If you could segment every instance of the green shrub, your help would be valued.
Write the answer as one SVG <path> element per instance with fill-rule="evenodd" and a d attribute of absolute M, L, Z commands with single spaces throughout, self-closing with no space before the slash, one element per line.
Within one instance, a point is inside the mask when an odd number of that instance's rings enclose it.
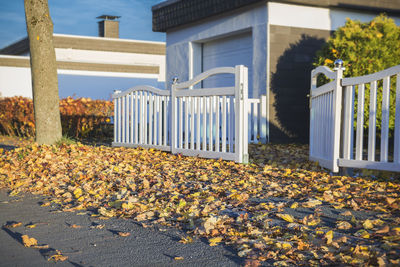
<path fill-rule="evenodd" d="M 369 22 L 365 23 L 348 19 L 345 25 L 337 29 L 329 40 L 317 54 L 314 66 L 324 65 L 333 68 L 335 59 L 343 59 L 345 68 L 344 77 L 355 77 L 374 73 L 400 64 L 400 27 L 395 24 L 394 20 L 389 18 L 384 15 L 380 15 Z M 391 77 L 390 102 L 390 119 L 389 127 L 392 132 L 394 128 L 395 96 L 396 86 L 395 78 Z M 377 108 L 377 128 L 381 129 L 382 81 L 378 81 Z M 365 94 L 364 125 L 367 129 L 369 122 L 369 93 L 370 85 L 366 84 Z M 357 96 L 355 100 L 357 107 Z"/>

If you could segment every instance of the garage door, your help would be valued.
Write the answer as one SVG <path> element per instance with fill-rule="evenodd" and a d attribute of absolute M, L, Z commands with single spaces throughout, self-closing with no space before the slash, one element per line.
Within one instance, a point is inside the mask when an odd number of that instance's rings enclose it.
<path fill-rule="evenodd" d="M 249 96 L 252 96 L 252 58 L 253 54 L 252 43 L 252 36 L 250 32 L 240 34 L 207 42 L 202 45 L 202 70 L 205 71 L 217 67 L 224 67 L 229 66 L 233 67 L 236 65 L 244 65 L 248 67 L 249 79 Z M 208 79 L 203 82 L 203 88 L 210 87 L 219 87 L 234 86 L 234 75 L 219 75 Z"/>

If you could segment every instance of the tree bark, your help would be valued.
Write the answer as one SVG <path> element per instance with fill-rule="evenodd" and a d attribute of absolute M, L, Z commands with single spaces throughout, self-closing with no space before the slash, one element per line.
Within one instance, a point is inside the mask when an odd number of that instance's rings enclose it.
<path fill-rule="evenodd" d="M 62 138 L 62 132 L 59 105 L 58 80 L 57 73 L 57 69 L 55 51 L 53 43 L 53 24 L 49 13 L 48 0 L 24 0 L 27 30 L 30 44 L 30 58 L 32 82 L 33 98 L 36 136 L 36 142 L 39 144 L 53 144 Z"/>

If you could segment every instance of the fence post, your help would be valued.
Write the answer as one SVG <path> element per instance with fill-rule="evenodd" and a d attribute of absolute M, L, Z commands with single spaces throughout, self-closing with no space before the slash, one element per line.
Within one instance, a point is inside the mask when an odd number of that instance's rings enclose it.
<path fill-rule="evenodd" d="M 172 154 L 176 154 L 176 150 L 177 130 L 177 113 L 176 94 L 176 87 L 178 79 L 176 76 L 173 79 L 171 87 L 171 137 L 170 135 L 171 140 L 170 145 L 171 143 L 171 152 Z"/>
<path fill-rule="evenodd" d="M 119 135 L 120 131 L 119 127 L 120 127 L 119 119 L 121 115 L 119 101 L 119 97 L 116 95 L 122 92 L 119 90 L 114 90 L 114 94 L 112 95 L 114 104 L 114 120 L 113 118 L 114 126 L 114 141 L 115 143 L 120 142 L 120 138 Z"/>
<path fill-rule="evenodd" d="M 338 160 L 339 160 L 340 147 L 341 125 L 341 119 L 342 97 L 342 85 L 343 70 L 344 70 L 343 66 L 343 62 L 340 58 L 334 62 L 335 66 L 334 70 L 335 70 L 336 74 L 335 83 L 336 83 L 334 93 L 334 104 L 333 108 L 334 116 L 334 131 L 332 143 L 333 148 L 332 149 L 332 172 L 339 172 Z"/>
<path fill-rule="evenodd" d="M 248 163 L 248 154 L 247 150 L 248 144 L 248 116 L 247 111 L 248 81 L 248 72 L 247 68 L 242 65 L 236 65 L 235 68 L 235 146 L 236 162 L 243 163 Z"/>

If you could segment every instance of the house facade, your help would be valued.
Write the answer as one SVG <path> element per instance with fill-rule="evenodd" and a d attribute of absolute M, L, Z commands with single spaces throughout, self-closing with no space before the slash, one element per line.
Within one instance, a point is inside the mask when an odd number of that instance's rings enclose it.
<path fill-rule="evenodd" d="M 53 39 L 55 48 L 58 72 L 59 88 L 60 97 L 74 96 L 79 97 L 90 97 L 94 99 L 110 99 L 114 89 L 123 90 L 141 84 L 146 84 L 158 87 L 163 87 L 165 82 L 165 42 L 160 42 L 120 39 L 118 22 L 115 16 L 102 15 L 99 19 L 99 36 L 95 37 L 60 34 L 54 34 Z M 31 77 L 28 39 L 27 37 L 0 50 L 0 96 L 6 97 L 17 96 L 32 97 Z"/>
<path fill-rule="evenodd" d="M 362 0 L 349 0 L 345 1 L 331 0 L 287 0 L 283 1 L 249 0 L 169 0 L 153 6 L 153 31 L 166 32 L 166 88 L 170 87 L 172 77 L 176 76 L 182 81 L 190 79 L 202 72 L 215 67 L 243 64 L 249 68 L 249 97 L 258 98 L 262 95 L 267 95 L 267 132 L 269 141 L 276 142 L 301 141 L 308 142 L 309 115 L 307 95 L 310 87 L 310 73 L 315 55 L 334 30 L 345 24 L 346 18 L 363 21 L 369 21 L 382 12 L 393 18 L 400 26 L 400 6 L 397 0 L 374 1 Z M 203 87 L 228 86 L 234 82 L 231 76 L 213 77 L 203 85 Z"/>

